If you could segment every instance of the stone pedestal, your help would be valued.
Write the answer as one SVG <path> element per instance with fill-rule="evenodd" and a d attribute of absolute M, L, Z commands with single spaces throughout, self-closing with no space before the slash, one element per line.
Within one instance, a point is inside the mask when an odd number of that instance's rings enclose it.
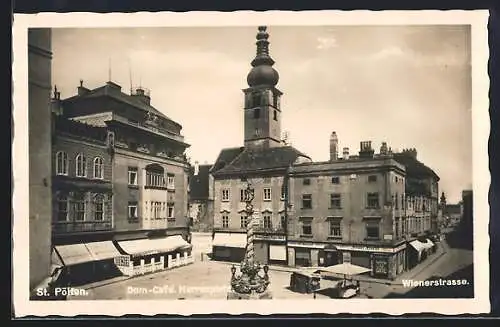
<path fill-rule="evenodd" d="M 254 292 L 250 294 L 246 294 L 238 293 L 234 291 L 230 291 L 227 295 L 227 299 L 230 300 L 257 300 L 272 299 L 272 295 L 270 291 L 266 291 L 262 293 L 258 293 Z"/>

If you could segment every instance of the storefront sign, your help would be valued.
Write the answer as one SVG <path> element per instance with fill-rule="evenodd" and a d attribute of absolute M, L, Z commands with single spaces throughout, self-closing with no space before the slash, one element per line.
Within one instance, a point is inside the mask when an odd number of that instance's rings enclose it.
<path fill-rule="evenodd" d="M 254 237 L 255 240 L 261 240 L 276 241 L 280 241 L 285 242 L 285 236 L 281 235 L 269 235 L 259 234 L 255 234 Z"/>
<path fill-rule="evenodd" d="M 406 247 L 406 243 L 401 245 L 395 248 L 386 248 L 378 247 L 364 246 L 342 245 L 335 245 L 335 246 L 338 250 L 353 251 L 373 252 L 388 253 L 396 253 L 402 250 Z"/>
<path fill-rule="evenodd" d="M 312 248 L 323 249 L 325 246 L 325 244 L 316 243 L 298 242 L 289 242 L 288 245 L 289 247 L 308 248 Z"/>

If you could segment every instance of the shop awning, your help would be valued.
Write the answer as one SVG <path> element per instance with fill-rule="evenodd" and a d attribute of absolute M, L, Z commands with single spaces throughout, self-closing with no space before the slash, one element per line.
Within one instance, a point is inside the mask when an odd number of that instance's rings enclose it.
<path fill-rule="evenodd" d="M 184 240 L 181 235 L 176 235 L 160 238 L 142 239 L 126 241 L 119 241 L 118 244 L 124 252 L 130 255 L 140 255 L 155 254 L 171 252 L 183 248 L 188 248 L 192 246 Z"/>
<path fill-rule="evenodd" d="M 212 246 L 227 247 L 242 248 L 246 248 L 247 239 L 247 235 L 243 233 L 216 233 L 213 240 L 212 245 Z"/>
<path fill-rule="evenodd" d="M 55 246 L 55 249 L 59 255 L 64 265 L 67 266 L 75 265 L 83 263 L 90 262 L 94 261 L 93 257 L 85 245 L 86 244 L 71 244 L 67 245 L 63 245 Z"/>
<path fill-rule="evenodd" d="M 105 260 L 120 256 L 121 255 L 118 250 L 115 246 L 112 241 L 104 241 L 100 242 L 93 242 L 85 244 L 87 248 L 91 254 L 94 259 L 98 261 L 101 260 Z"/>
<path fill-rule="evenodd" d="M 426 244 L 419 241 L 419 240 L 415 240 L 411 242 L 410 241 L 410 245 L 419 253 L 420 253 L 426 249 L 428 248 Z"/>

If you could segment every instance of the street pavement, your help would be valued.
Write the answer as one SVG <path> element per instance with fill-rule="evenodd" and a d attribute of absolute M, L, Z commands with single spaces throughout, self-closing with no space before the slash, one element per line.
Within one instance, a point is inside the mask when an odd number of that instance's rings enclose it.
<path fill-rule="evenodd" d="M 88 296 L 71 297 L 72 300 L 80 299 L 85 300 L 93 299 L 97 300 L 114 299 L 140 300 L 149 299 L 225 299 L 229 290 L 231 274 L 229 265 L 214 261 L 198 261 L 192 264 L 157 273 L 137 277 L 103 285 L 87 288 Z M 297 293 L 288 289 L 290 276 L 290 272 L 269 271 L 271 283 L 269 287 L 274 299 L 313 299 L 313 295 Z M 319 294 L 316 298 L 328 298 L 328 296 Z"/>
<path fill-rule="evenodd" d="M 82 297 L 73 297 L 70 299 L 96 299 L 100 300 L 109 299 L 226 299 L 231 276 L 229 263 L 213 261 L 201 254 L 211 253 L 211 233 L 193 233 L 192 242 L 195 262 L 187 266 L 180 267 L 165 271 L 132 278 L 122 277 L 108 283 L 86 285 L 88 296 Z M 442 241 L 443 250 L 427 258 L 419 269 L 408 272 L 400 278 L 406 278 L 416 281 L 422 281 L 439 278 L 451 278 L 455 279 L 466 278 L 471 284 L 466 287 L 403 287 L 400 279 L 395 282 L 389 283 L 368 280 L 360 282 L 361 292 L 364 298 L 424 298 L 428 297 L 435 298 L 472 297 L 472 263 L 473 257 L 472 250 L 462 247 L 449 247 L 448 242 Z M 269 287 L 274 299 L 313 299 L 313 295 L 297 293 L 288 289 L 291 272 L 285 269 L 274 269 L 270 268 L 269 274 L 271 282 Z M 331 286 L 332 281 L 321 280 L 322 289 Z M 316 298 L 329 298 L 328 292 L 318 292 Z"/>

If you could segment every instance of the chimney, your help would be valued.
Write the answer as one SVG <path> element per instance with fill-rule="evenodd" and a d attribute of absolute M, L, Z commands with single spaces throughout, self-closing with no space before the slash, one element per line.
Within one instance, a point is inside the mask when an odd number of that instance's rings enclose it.
<path fill-rule="evenodd" d="M 77 89 L 77 92 L 79 96 L 81 96 L 88 93 L 90 90 L 87 88 L 83 86 L 83 81 L 84 80 L 80 79 L 80 84 Z"/>
<path fill-rule="evenodd" d="M 151 101 L 150 95 L 150 91 L 144 88 L 139 86 L 134 89 L 132 89 L 131 94 L 134 98 L 136 98 L 142 102 L 148 105 L 150 105 L 150 99 Z"/>
<path fill-rule="evenodd" d="M 348 147 L 344 147 L 343 150 L 343 160 L 348 160 L 349 158 L 349 149 Z"/>
<path fill-rule="evenodd" d="M 333 131 L 330 137 L 330 161 L 337 161 L 338 159 L 338 139 L 337 135 L 335 131 Z"/>
<path fill-rule="evenodd" d="M 373 158 L 374 154 L 374 151 L 371 146 L 371 141 L 362 141 L 361 143 L 360 141 L 360 146 L 359 157 L 362 158 Z"/>
<path fill-rule="evenodd" d="M 388 153 L 388 147 L 386 142 L 382 142 L 382 144 L 380 148 L 380 154 L 383 155 L 387 155 Z"/>
<path fill-rule="evenodd" d="M 197 161 L 195 161 L 194 166 L 194 174 L 195 176 L 199 174 L 199 162 Z"/>

